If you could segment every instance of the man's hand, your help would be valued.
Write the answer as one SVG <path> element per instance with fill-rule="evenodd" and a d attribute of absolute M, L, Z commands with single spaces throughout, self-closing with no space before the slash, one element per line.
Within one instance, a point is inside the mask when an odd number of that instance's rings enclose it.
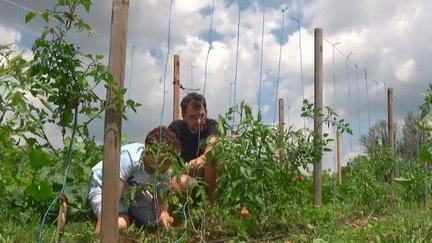
<path fill-rule="evenodd" d="M 206 148 L 203 153 L 202 155 L 197 158 L 192 160 L 188 163 L 190 168 L 189 172 L 196 171 L 194 170 L 203 171 L 206 164 L 206 159 L 205 157 L 207 153 L 211 151 L 211 147 L 210 146 L 206 146 Z M 213 136 L 208 140 L 208 143 L 212 143 L 213 144 L 217 142 L 217 137 Z"/>
<path fill-rule="evenodd" d="M 191 160 L 189 163 L 189 166 L 191 167 L 192 171 L 193 169 L 202 170 L 206 164 L 206 160 L 204 155 L 201 156 L 196 159 Z"/>
<path fill-rule="evenodd" d="M 209 143 L 216 143 L 218 141 L 216 136 L 212 136 L 209 141 Z"/>

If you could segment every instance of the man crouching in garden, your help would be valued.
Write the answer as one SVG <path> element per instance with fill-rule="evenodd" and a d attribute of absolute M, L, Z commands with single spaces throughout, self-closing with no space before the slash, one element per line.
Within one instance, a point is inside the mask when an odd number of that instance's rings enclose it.
<path fill-rule="evenodd" d="M 147 136 L 144 144 L 136 143 L 125 145 L 121 147 L 119 170 L 120 177 L 118 181 L 120 193 L 118 225 L 118 229 L 126 229 L 132 220 L 138 227 L 143 226 L 156 221 L 154 194 L 148 190 L 139 190 L 135 197 L 135 201 L 130 203 L 128 209 L 126 209 L 124 195 L 127 188 L 141 185 L 157 183 L 156 187 L 158 191 L 167 192 L 170 188 L 175 189 L 179 189 L 183 188 L 188 189 L 192 182 L 188 184 L 182 185 L 177 178 L 173 178 L 171 183 L 169 169 L 173 161 L 177 159 L 178 154 L 180 151 L 180 145 L 175 133 L 165 127 L 153 129 Z M 90 188 L 89 197 L 92 208 L 97 217 L 96 232 L 100 234 L 101 220 L 102 182 L 102 160 L 92 168 L 93 173 L 90 182 Z M 157 200 L 159 221 L 157 225 L 168 227 L 172 221 L 172 218 L 168 212 L 168 208 L 162 199 L 163 195 L 159 195 Z"/>
<path fill-rule="evenodd" d="M 174 131 L 180 143 L 181 151 L 180 155 L 189 169 L 188 174 L 192 177 L 181 176 L 179 183 L 185 183 L 187 179 L 199 177 L 203 177 L 204 180 L 207 186 L 206 189 L 208 199 L 211 203 L 215 203 L 216 200 L 214 194 L 217 188 L 216 178 L 220 175 L 220 171 L 217 175 L 217 160 L 207 161 L 206 156 L 211 150 L 210 144 L 214 144 L 217 142 L 218 124 L 215 120 L 207 118 L 207 105 L 204 96 L 196 93 L 190 93 L 182 99 L 180 106 L 181 108 L 182 120 L 176 120 L 169 125 L 169 129 Z"/>

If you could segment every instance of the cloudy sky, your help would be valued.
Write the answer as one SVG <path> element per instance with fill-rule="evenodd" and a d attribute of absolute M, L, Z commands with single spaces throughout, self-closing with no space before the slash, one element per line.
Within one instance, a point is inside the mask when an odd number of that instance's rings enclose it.
<path fill-rule="evenodd" d="M 136 114 L 128 111 L 129 121 L 124 122 L 123 130 L 131 141 L 142 141 L 149 130 L 159 125 L 165 89 L 165 110 L 162 124 L 167 125 L 172 121 L 172 105 L 173 55 L 180 55 L 180 79 L 183 87 L 198 89 L 201 94 L 204 89 L 208 105 L 209 117 L 215 119 L 235 102 L 245 101 L 253 106 L 255 115 L 259 105 L 266 123 L 272 123 L 276 120 L 275 111 L 276 98 L 283 98 L 285 102 L 285 123 L 295 129 L 304 128 L 304 121 L 300 114 L 303 97 L 313 103 L 314 43 L 314 29 L 322 27 L 324 35 L 324 105 L 334 107 L 340 116 L 350 123 L 354 136 L 344 135 L 342 149 L 343 163 L 360 151 L 359 136 L 367 132 L 369 125 L 387 117 L 387 88 L 393 87 L 395 95 L 395 120 L 401 124 L 408 110 L 419 114 L 418 107 L 423 101 L 422 93 L 426 93 L 432 72 L 427 66 L 432 53 L 432 31 L 429 25 L 432 21 L 432 2 L 428 0 L 384 0 L 380 1 L 328 0 L 267 0 L 173 0 L 172 12 L 170 21 L 170 0 L 130 0 L 128 49 L 125 86 L 128 90 L 127 97 L 142 104 Z M 38 19 L 24 25 L 24 17 L 31 10 L 53 9 L 57 0 L 0 0 L 0 44 L 17 42 L 14 48 L 23 51 L 28 50 L 46 24 Z M 82 10 L 82 17 L 97 33 L 90 38 L 84 33 L 70 32 L 69 40 L 80 45 L 83 52 L 108 56 L 112 1 L 94 0 L 89 15 Z M 102 121 L 91 126 L 93 133 L 99 141 L 103 137 Z M 334 155 L 328 154 L 324 163 L 324 168 L 334 167 Z M 168 68 L 164 73 L 167 51 L 169 51 Z M 313 121 L 306 121 L 306 127 L 313 129 Z M 99 89 L 100 93 L 103 97 L 106 91 Z M 333 133 L 332 128 L 326 128 L 327 132 Z M 171 31 L 168 39 L 169 22 Z M 181 91 L 182 98 L 187 91 Z"/>

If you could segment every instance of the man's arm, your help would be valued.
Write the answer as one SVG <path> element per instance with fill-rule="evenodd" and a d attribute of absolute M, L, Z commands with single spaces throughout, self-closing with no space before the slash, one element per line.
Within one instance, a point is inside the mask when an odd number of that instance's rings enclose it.
<path fill-rule="evenodd" d="M 206 154 L 212 150 L 212 146 L 206 146 L 206 147 L 202 155 L 201 155 L 195 159 L 192 160 L 188 163 L 191 168 L 192 168 L 191 171 L 194 171 L 195 167 L 198 170 L 202 170 L 206 164 Z M 209 140 L 208 139 L 208 144 L 214 144 L 218 141 L 217 140 L 216 136 L 211 136 Z"/>

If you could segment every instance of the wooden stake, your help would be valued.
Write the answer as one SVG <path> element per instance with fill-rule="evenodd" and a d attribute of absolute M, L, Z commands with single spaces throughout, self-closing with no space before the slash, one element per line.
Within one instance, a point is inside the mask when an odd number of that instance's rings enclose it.
<path fill-rule="evenodd" d="M 68 200 L 65 194 L 60 194 L 59 196 L 61 204 L 60 205 L 58 220 L 57 228 L 57 232 L 56 243 L 59 243 L 64 233 L 65 229 L 66 220 L 67 212 L 67 206 Z"/>
<path fill-rule="evenodd" d="M 110 242 L 114 243 L 118 243 L 118 217 L 119 167 L 121 140 L 121 122 L 122 124 L 121 112 L 116 107 L 116 103 L 118 99 L 116 95 L 117 90 L 123 89 L 124 85 L 125 67 L 127 43 L 128 18 L 129 8 L 129 0 L 113 0 L 111 26 L 110 46 L 109 57 L 109 69 L 113 77 L 113 87 L 107 91 L 107 108 L 105 114 L 105 118 L 103 164 L 103 173 L 102 202 L 101 217 L 102 221 L 101 226 L 101 242 L 106 243 Z"/>
<path fill-rule="evenodd" d="M 281 97 L 279 100 L 279 128 L 280 138 L 282 141 L 284 134 L 284 101 Z M 284 160 L 284 155 L 283 150 L 282 148 L 279 152 L 279 160 L 281 166 Z"/>
<path fill-rule="evenodd" d="M 338 180 L 339 184 L 342 184 L 342 177 L 341 160 L 341 132 L 339 131 L 337 131 L 337 137 L 336 135 L 337 145 L 337 166 L 338 170 L 337 172 Z"/>
<path fill-rule="evenodd" d="M 173 121 L 180 119 L 180 111 L 179 102 L 180 98 L 179 95 L 180 75 L 180 60 L 179 55 L 174 55 L 174 77 L 173 86 L 174 90 L 173 95 Z"/>
<path fill-rule="evenodd" d="M 280 98 L 279 101 L 279 131 L 282 135 L 284 131 L 284 123 L 285 125 L 284 120 L 284 99 Z"/>
<path fill-rule="evenodd" d="M 393 113 L 394 97 L 393 88 L 389 88 L 388 91 L 388 138 L 389 143 L 388 145 L 389 147 L 393 152 L 394 155 L 395 144 L 394 127 Z M 389 202 L 391 206 L 393 206 L 394 194 L 394 172 L 395 174 L 394 168 L 391 169 L 389 181 L 390 183 Z"/>
<path fill-rule="evenodd" d="M 320 28 L 316 28 L 314 32 L 315 40 L 314 68 L 314 103 L 315 109 L 322 111 L 323 105 L 323 41 L 323 30 Z M 322 158 L 319 158 L 319 161 L 314 164 L 314 206 L 320 206 L 322 203 Z M 322 116 L 315 114 L 314 119 L 314 131 L 317 136 L 321 139 L 322 135 Z"/>

